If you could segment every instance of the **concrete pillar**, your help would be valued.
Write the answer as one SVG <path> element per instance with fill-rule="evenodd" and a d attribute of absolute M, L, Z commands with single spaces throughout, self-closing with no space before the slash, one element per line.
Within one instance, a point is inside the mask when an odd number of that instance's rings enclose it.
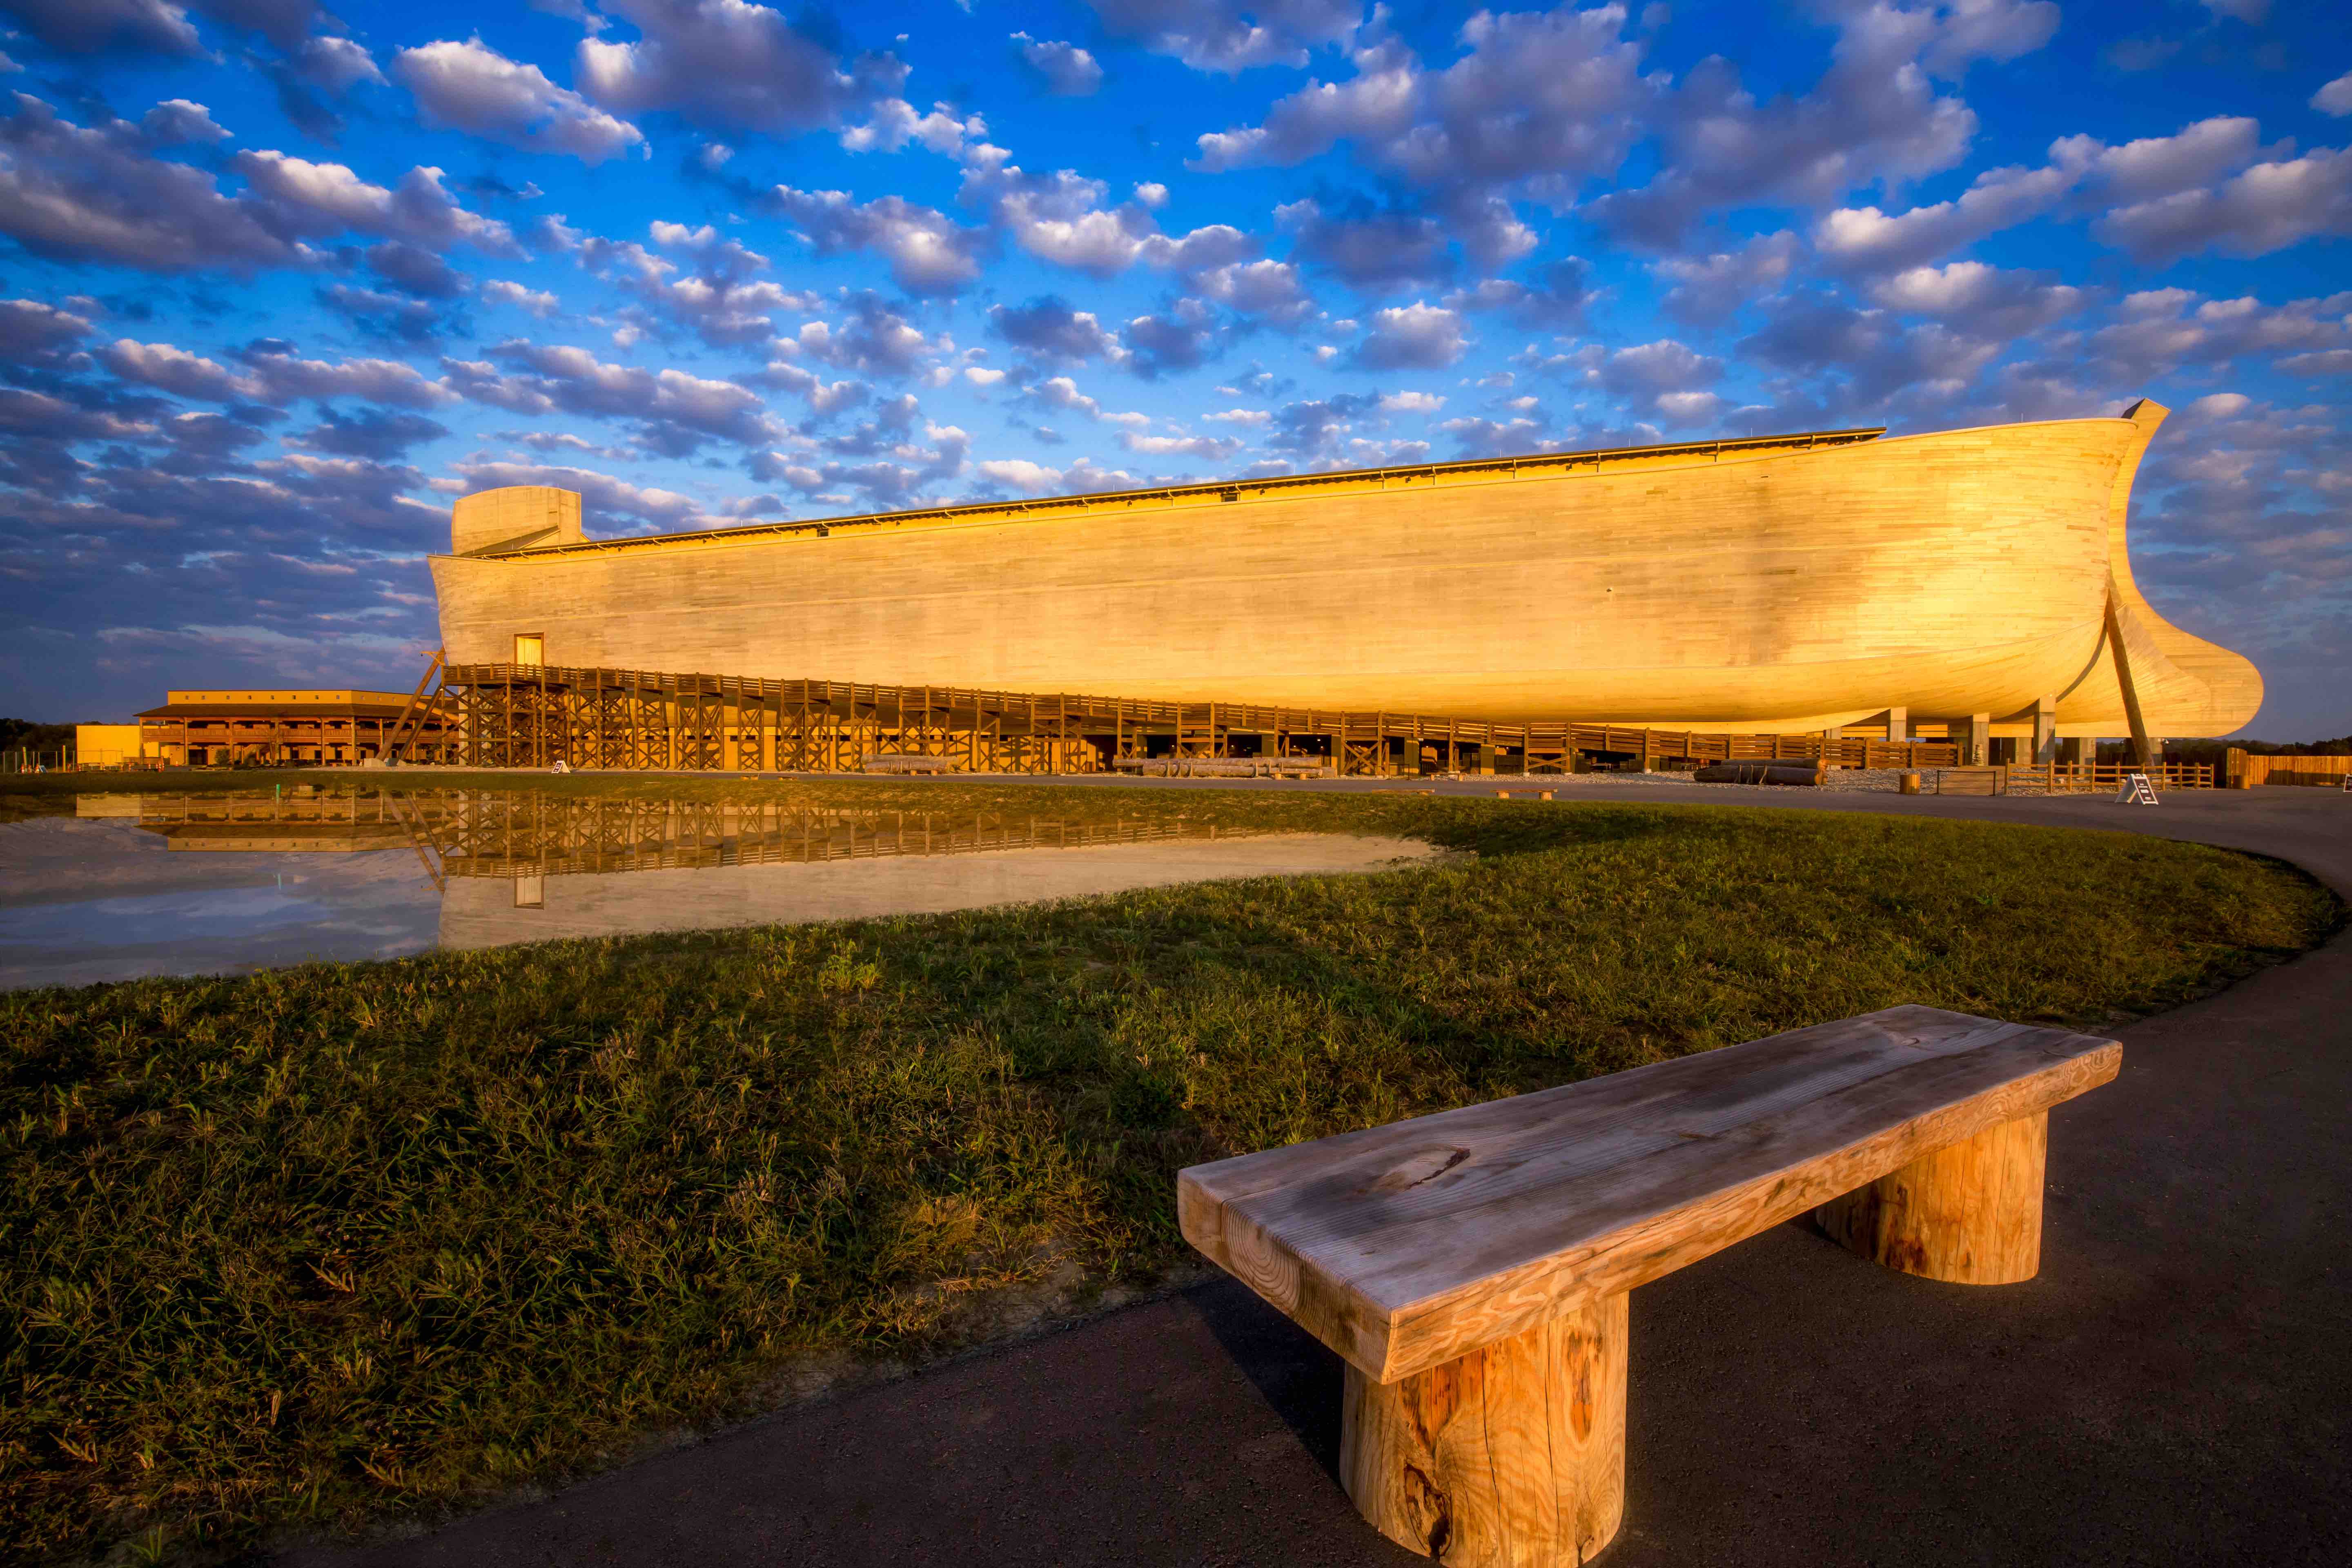
<path fill-rule="evenodd" d="M 1910 738 L 1909 722 L 1907 707 L 1891 707 L 1887 711 L 1886 738 L 1889 744 L 1900 744 L 1907 742 Z"/>
<path fill-rule="evenodd" d="M 1965 739 L 1964 760 L 1969 765 L 1980 766 L 1989 764 L 1990 749 L 1990 713 L 1977 713 L 1969 716 Z"/>
<path fill-rule="evenodd" d="M 2032 761 L 2037 763 L 2046 763 L 2055 760 L 2057 737 L 2056 731 L 2056 713 L 2057 699 L 2053 696 L 2046 696 L 2036 700 L 2033 715 L 2034 730 Z"/>

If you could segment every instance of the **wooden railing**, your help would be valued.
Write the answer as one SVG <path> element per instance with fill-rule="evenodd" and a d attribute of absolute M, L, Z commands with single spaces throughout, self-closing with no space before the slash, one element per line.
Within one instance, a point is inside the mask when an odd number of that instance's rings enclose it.
<path fill-rule="evenodd" d="M 2208 763 L 2166 763 L 2147 765 L 2121 763 L 2054 763 L 1938 770 L 1938 775 L 1924 783 L 1934 793 L 2003 795 L 2023 793 L 2118 793 L 2131 773 L 2145 773 L 2157 790 L 2210 789 L 2217 787 L 2216 770 Z"/>

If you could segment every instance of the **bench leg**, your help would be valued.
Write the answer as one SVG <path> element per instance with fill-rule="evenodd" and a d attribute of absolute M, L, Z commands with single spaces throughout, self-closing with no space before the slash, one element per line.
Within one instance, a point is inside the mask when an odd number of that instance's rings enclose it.
<path fill-rule="evenodd" d="M 1826 1235 L 1865 1258 L 1914 1276 L 1962 1284 L 1994 1285 L 2029 1280 L 2038 1271 L 2047 1135 L 2047 1111 L 1997 1126 L 1971 1139 L 1928 1154 L 1814 1211 L 1814 1217 Z"/>
<path fill-rule="evenodd" d="M 1565 1568 L 1588 1562 L 1614 1538 L 1623 1515 L 1629 1297 L 1621 1293 L 1426 1372 L 1384 1386 L 1349 1364 L 1346 1369 L 1340 1464 L 1344 1486 L 1364 1517 L 1391 1540 L 1441 1563 L 1497 1568 Z"/>

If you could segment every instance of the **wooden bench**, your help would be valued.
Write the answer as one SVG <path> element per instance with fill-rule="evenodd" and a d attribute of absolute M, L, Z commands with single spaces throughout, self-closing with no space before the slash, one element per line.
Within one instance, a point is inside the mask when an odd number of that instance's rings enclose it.
<path fill-rule="evenodd" d="M 1957 766 L 1936 770 L 1936 792 L 1939 795 L 1991 796 L 2009 795 L 2009 769 L 2004 766 Z"/>
<path fill-rule="evenodd" d="M 1191 1243 L 1339 1353 L 1346 1363 L 1340 1471 L 1363 1516 L 1392 1541 L 1448 1563 L 1581 1564 L 1614 1537 L 1622 1517 L 1629 1290 L 1810 1210 L 1826 1233 L 1862 1256 L 1905 1273 L 1963 1284 L 2014 1283 L 2037 1272 L 2048 1108 L 2116 1078 L 2118 1042 L 1906 1005 L 1538 1092 L 1189 1168 L 1179 1174 L 1180 1224 Z"/>

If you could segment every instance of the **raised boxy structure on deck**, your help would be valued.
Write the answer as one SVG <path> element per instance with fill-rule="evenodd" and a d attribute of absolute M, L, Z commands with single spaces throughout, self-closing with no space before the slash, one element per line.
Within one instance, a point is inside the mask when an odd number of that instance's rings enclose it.
<path fill-rule="evenodd" d="M 1867 429 L 1212 484 L 604 541 L 586 540 L 559 491 L 493 491 L 457 503 L 451 554 L 432 559 L 448 664 L 694 671 L 761 679 L 835 679 L 899 687 L 1103 693 L 1135 700 L 1435 714 L 1507 724 L 1552 721 L 1797 735 L 1860 725 L 1894 740 L 1939 731 L 1963 745 L 2021 733 L 2045 757 L 2060 737 L 2223 735 L 2252 718 L 2263 683 L 2247 659 L 2166 624 L 2135 586 L 2126 542 L 2129 495 L 2141 457 L 2167 411 L 2144 400 L 2121 417 L 2032 423 L 1890 438 Z"/>

